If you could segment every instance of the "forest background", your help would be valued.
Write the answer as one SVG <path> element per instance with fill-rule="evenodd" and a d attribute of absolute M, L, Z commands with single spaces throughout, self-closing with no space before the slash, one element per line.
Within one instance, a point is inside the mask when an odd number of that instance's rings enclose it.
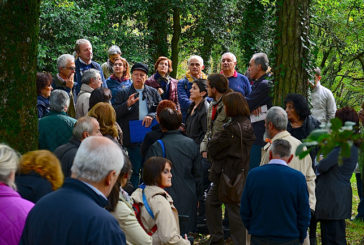
<path fill-rule="evenodd" d="M 338 108 L 348 105 L 358 110 L 364 99 L 364 14 L 364 2 L 360 0 L 172 0 L 36 0 L 18 1 L 0 0 L 0 92 L 0 139 L 21 152 L 37 149 L 38 144 L 36 104 L 35 72 L 40 71 L 56 73 L 56 59 L 63 53 L 73 53 L 75 41 L 80 38 L 88 38 L 93 46 L 94 60 L 100 63 L 107 61 L 107 50 L 113 43 L 121 47 L 123 57 L 131 64 L 138 62 L 145 62 L 152 68 L 157 57 L 163 55 L 171 58 L 173 62 L 172 77 L 182 78 L 187 68 L 186 61 L 191 54 L 198 54 L 204 58 L 206 73 L 219 72 L 221 54 L 227 51 L 233 52 L 237 57 L 237 70 L 244 74 L 253 53 L 260 52 L 267 52 L 273 72 L 274 95 L 274 105 L 281 105 L 286 93 L 300 93 L 307 96 L 308 92 L 307 80 L 312 79 L 314 66 L 322 69 L 322 84 L 330 89 L 334 94 Z"/>
<path fill-rule="evenodd" d="M 107 60 L 107 49 L 114 44 L 122 49 L 122 56 L 130 62 L 145 62 L 152 68 L 154 63 L 159 56 L 163 55 L 172 58 L 174 71 L 171 76 L 181 79 L 187 69 L 186 61 L 191 54 L 201 55 L 205 62 L 205 73 L 219 72 L 221 54 L 227 51 L 233 52 L 237 57 L 237 71 L 245 73 L 252 54 L 256 52 L 265 52 L 273 63 L 275 61 L 277 36 L 277 6 L 280 1 L 259 0 L 156 0 L 152 1 L 142 0 L 125 1 L 115 0 L 80 0 L 76 1 L 62 0 L 42 0 L 40 7 L 40 27 L 38 53 L 38 70 L 56 73 L 56 60 L 59 55 L 73 52 L 75 41 L 80 38 L 88 38 L 93 46 L 94 60 L 101 64 Z M 308 49 L 306 67 L 309 70 L 317 66 L 322 70 L 322 84 L 330 89 L 334 95 L 339 108 L 346 105 L 352 106 L 358 109 L 364 98 L 364 27 L 364 2 L 360 0 L 323 1 L 319 0 L 307 1 L 288 1 L 291 8 L 299 8 L 298 2 L 310 2 L 308 11 L 309 23 L 304 17 L 301 23 L 307 25 L 305 35 Z"/>

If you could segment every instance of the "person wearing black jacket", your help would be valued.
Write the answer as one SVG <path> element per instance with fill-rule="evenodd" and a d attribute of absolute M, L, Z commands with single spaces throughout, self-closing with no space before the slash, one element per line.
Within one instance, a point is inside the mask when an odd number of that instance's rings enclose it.
<path fill-rule="evenodd" d="M 272 85 L 271 81 L 267 80 L 268 76 L 267 71 L 269 67 L 269 61 L 267 55 L 264 53 L 255 53 L 252 57 L 249 63 L 248 74 L 249 72 L 249 79 L 253 81 L 251 93 L 247 96 L 245 98 L 248 104 L 250 112 L 254 115 L 258 115 L 261 113 L 262 107 L 266 106 L 267 111 L 272 105 L 272 98 L 271 93 Z M 255 142 L 253 144 L 250 155 L 250 165 L 249 169 L 255 168 L 259 165 L 261 158 L 261 149 L 265 144 L 263 137 L 265 130 L 264 119 L 257 121 L 252 123 L 252 124 L 256 138 Z"/>
<path fill-rule="evenodd" d="M 78 119 L 74 127 L 73 131 L 73 135 L 69 142 L 56 148 L 54 153 L 60 161 L 63 173 L 65 178 L 70 177 L 71 173 L 71 168 L 77 151 L 81 143 L 81 141 L 90 136 L 101 136 L 100 127 L 98 121 L 92 117 L 86 116 Z"/>
<path fill-rule="evenodd" d="M 129 123 L 130 121 L 141 120 L 143 127 L 149 128 L 156 114 L 156 109 L 161 98 L 156 89 L 153 88 L 144 84 L 147 78 L 148 68 L 145 64 L 139 63 L 135 63 L 131 69 L 132 75 L 132 85 L 119 91 L 115 96 L 115 100 L 113 105 L 117 116 L 117 121 L 123 132 L 123 143 L 127 148 L 130 160 L 133 166 L 133 173 L 131 178 L 131 182 L 135 188 L 139 183 L 139 174 L 142 164 L 142 156 L 140 150 L 140 146 L 141 142 L 131 142 Z"/>

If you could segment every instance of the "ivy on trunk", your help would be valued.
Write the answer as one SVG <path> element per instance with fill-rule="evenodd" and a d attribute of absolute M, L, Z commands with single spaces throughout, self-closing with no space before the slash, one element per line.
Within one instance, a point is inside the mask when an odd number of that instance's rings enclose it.
<path fill-rule="evenodd" d="M 38 141 L 38 121 L 36 109 L 37 96 L 36 95 L 36 76 L 38 36 L 39 34 L 39 16 L 40 0 L 14 1 L 2 1 L 0 3 L 0 31 L 2 34 L 0 37 L 0 52 L 1 56 L 0 61 L 0 99 L 1 103 L 0 110 L 0 141 L 5 143 L 22 153 L 28 151 L 37 149 Z"/>

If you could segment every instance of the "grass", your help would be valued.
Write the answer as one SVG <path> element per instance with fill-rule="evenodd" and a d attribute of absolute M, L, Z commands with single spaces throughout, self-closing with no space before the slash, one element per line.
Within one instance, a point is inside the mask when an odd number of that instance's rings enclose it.
<path fill-rule="evenodd" d="M 364 245 L 364 222 L 360 221 L 358 221 L 346 220 L 346 234 L 347 244 L 350 245 Z M 353 192 L 353 196 L 352 219 L 353 217 L 354 219 L 357 214 L 357 209 L 359 202 L 358 192 L 357 190 L 355 174 L 354 173 L 351 179 L 351 184 Z M 203 245 L 208 244 L 208 240 L 209 236 L 205 236 L 200 234 L 195 238 L 195 243 L 193 244 Z M 317 244 L 321 244 L 320 227 L 319 223 L 318 225 L 317 234 Z M 225 243 L 228 245 L 232 244 L 230 241 Z"/>

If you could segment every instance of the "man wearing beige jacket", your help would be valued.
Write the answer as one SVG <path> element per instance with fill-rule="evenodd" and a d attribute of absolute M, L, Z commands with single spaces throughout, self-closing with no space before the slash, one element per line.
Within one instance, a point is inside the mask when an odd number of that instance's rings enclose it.
<path fill-rule="evenodd" d="M 305 176 L 308 190 L 309 194 L 309 199 L 310 209 L 314 212 L 316 203 L 315 188 L 315 180 L 316 176 L 312 168 L 312 161 L 309 154 L 302 159 L 295 155 L 296 149 L 302 142 L 290 135 L 290 133 L 286 130 L 288 121 L 287 114 L 281 107 L 274 106 L 268 110 L 267 116 L 265 122 L 265 126 L 266 130 L 265 134 L 270 141 L 263 147 L 262 151 L 261 166 L 267 164 L 269 161 L 269 151 L 271 148 L 271 142 L 277 139 L 282 139 L 286 140 L 292 145 L 291 152 L 294 156 L 292 160 L 288 165 L 288 166 L 301 172 Z M 309 244 L 309 240 L 308 235 L 303 244 Z"/>

